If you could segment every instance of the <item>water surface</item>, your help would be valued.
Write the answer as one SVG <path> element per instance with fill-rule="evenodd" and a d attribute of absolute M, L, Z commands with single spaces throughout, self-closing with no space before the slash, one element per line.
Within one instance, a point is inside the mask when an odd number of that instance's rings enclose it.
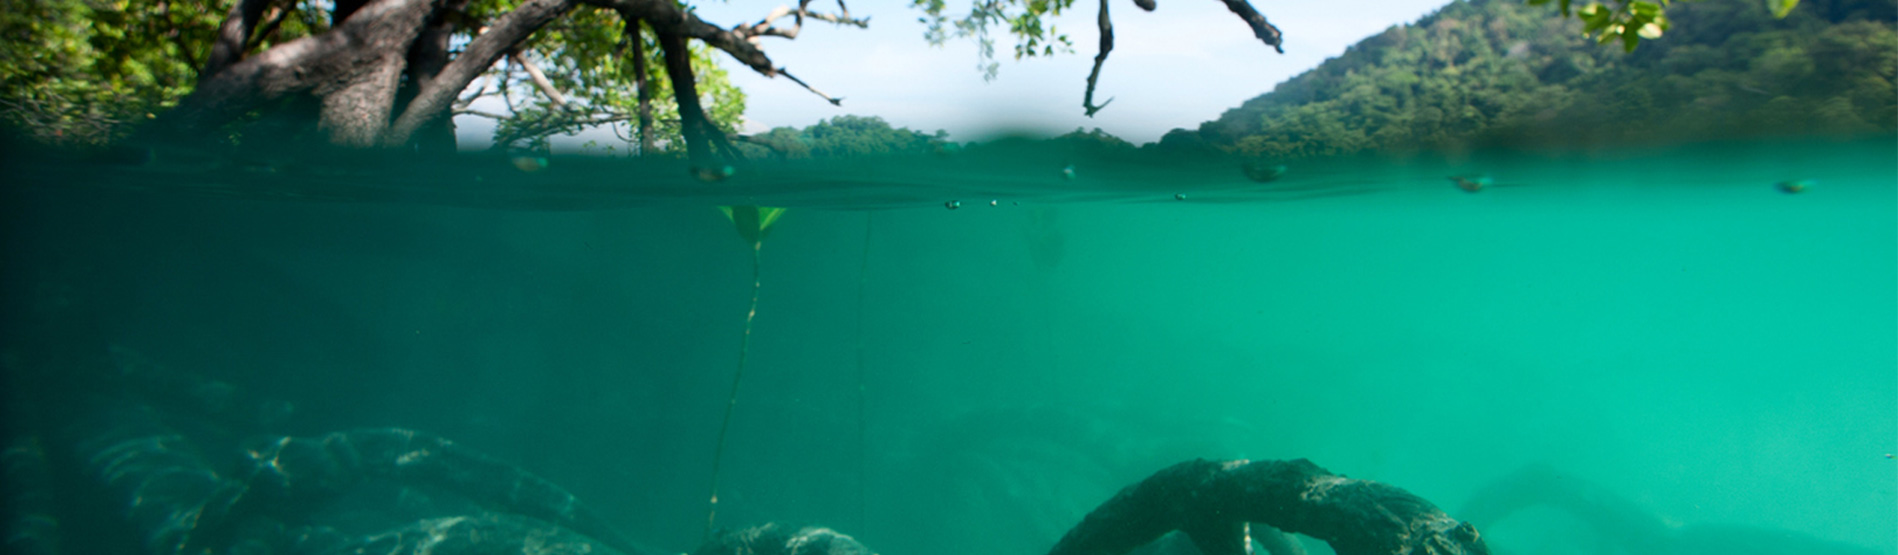
<path fill-rule="evenodd" d="M 888 554 L 1039 553 L 1115 489 L 1185 458 L 1307 458 L 1338 473 L 1397 484 L 1457 513 L 1487 485 L 1532 465 L 1602 488 L 1674 530 L 1760 530 L 1889 555 L 1898 544 L 1898 304 L 1898 150 L 1888 141 L 1753 143 L 1626 151 L 1453 153 L 1290 163 L 1279 181 L 1248 181 L 1236 161 L 1021 148 L 890 160 L 757 162 L 714 184 L 691 179 L 679 164 L 557 157 L 530 174 L 503 157 L 439 161 L 242 159 L 162 153 L 137 165 L 20 164 L 7 194 L 7 293 L 15 326 L 51 301 L 85 307 L 101 340 L 170 367 L 232 382 L 248 395 L 292 400 L 298 411 L 276 434 L 396 426 L 438 433 L 529 469 L 574 491 L 640 542 L 679 553 L 697 545 L 714 442 L 735 367 L 751 285 L 751 252 L 715 205 L 790 206 L 761 249 L 761 299 L 725 461 L 720 522 L 741 525 L 773 520 L 829 524 Z M 1591 528 L 1573 512 L 1541 506 L 1489 524 L 1484 535 L 1499 553 L 1581 554 L 1626 532 Z M 1445 177 L 1480 174 L 1493 186 L 1467 194 Z M 1812 184 L 1796 195 L 1774 186 L 1790 179 Z"/>

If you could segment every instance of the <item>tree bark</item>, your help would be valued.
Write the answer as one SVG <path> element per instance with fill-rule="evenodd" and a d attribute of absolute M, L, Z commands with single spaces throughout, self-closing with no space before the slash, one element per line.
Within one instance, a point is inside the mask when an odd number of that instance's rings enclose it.
<path fill-rule="evenodd" d="M 1176 529 L 1186 533 L 1206 555 L 1238 555 L 1247 552 L 1242 531 L 1245 522 L 1265 524 L 1286 532 L 1305 534 L 1328 542 L 1339 555 L 1485 555 L 1489 552 L 1472 525 L 1454 520 L 1426 500 L 1392 486 L 1334 475 L 1305 459 L 1289 461 L 1191 461 L 1177 464 L 1125 489 L 1086 516 L 1050 551 L 1050 555 L 1123 555 Z"/>
<path fill-rule="evenodd" d="M 323 127 L 344 138 L 361 134 L 347 129 L 355 120 L 367 125 L 385 124 L 405 54 L 427 17 L 437 9 L 441 0 L 377 0 L 364 7 L 361 14 L 329 32 L 292 41 L 240 61 L 207 78 L 166 117 L 177 129 L 193 134 L 205 134 L 257 106 L 295 94 L 310 92 L 320 97 L 342 95 L 334 101 L 323 99 Z M 380 117 L 369 117 L 375 110 L 381 110 Z"/>
<path fill-rule="evenodd" d="M 373 0 L 335 0 L 333 9 L 331 13 L 331 27 L 333 28 L 341 25 L 352 15 Z"/>

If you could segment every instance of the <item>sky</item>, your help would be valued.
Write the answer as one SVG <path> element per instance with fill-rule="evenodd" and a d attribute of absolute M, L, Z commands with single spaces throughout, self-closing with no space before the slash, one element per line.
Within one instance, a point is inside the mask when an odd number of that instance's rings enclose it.
<path fill-rule="evenodd" d="M 1217 0 L 1159 0 L 1155 12 L 1144 12 L 1129 2 L 1111 1 L 1116 44 L 1099 81 L 1096 100 L 1115 99 L 1092 118 L 1086 117 L 1081 103 L 1099 35 L 1095 25 L 1098 4 L 1081 0 L 1051 23 L 1072 39 L 1075 51 L 1050 58 L 1012 59 L 1012 37 L 997 36 L 996 47 L 1001 67 L 994 81 L 984 81 L 974 40 L 961 39 L 934 48 L 923 39 L 924 27 L 908 0 L 850 0 L 851 15 L 871 18 L 868 30 L 809 21 L 795 40 L 766 38 L 761 45 L 774 62 L 818 89 L 844 100 L 838 108 L 784 78 L 767 78 L 726 57 L 720 63 L 747 94 L 746 132 L 757 132 L 780 126 L 803 127 L 840 115 L 878 116 L 896 126 L 925 132 L 948 131 L 952 140 L 969 141 L 1008 131 L 1050 134 L 1097 128 L 1137 144 L 1155 141 L 1172 128 L 1193 128 L 1342 52 L 1348 46 L 1394 25 L 1413 21 L 1446 4 L 1445 0 L 1307 0 L 1296 2 L 1253 0 L 1253 5 L 1284 33 L 1283 55 L 1256 39 L 1247 25 Z M 730 0 L 694 3 L 701 18 L 721 26 L 755 22 L 784 2 Z M 457 121 L 467 147 L 484 148 L 491 124 L 465 116 Z M 813 0 L 811 10 L 836 12 L 836 0 Z M 591 139 L 614 143 L 612 135 L 600 130 L 568 145 Z M 949 0 L 949 13 L 966 13 L 970 1 Z"/>

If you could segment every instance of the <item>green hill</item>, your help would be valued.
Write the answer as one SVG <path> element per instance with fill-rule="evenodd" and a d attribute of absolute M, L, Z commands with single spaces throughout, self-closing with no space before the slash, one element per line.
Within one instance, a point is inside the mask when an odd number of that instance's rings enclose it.
<path fill-rule="evenodd" d="M 1713 0 L 1675 4 L 1669 11 L 1673 30 L 1629 53 L 1616 44 L 1601 45 L 1582 36 L 1580 23 L 1549 6 L 1529 6 L 1518 0 L 1457 1 L 1410 25 L 1392 28 L 1194 130 L 1177 129 L 1163 137 L 1160 146 L 1208 146 L 1243 155 L 1284 158 L 1502 144 L 1552 146 L 1673 143 L 1750 136 L 1892 133 L 1898 126 L 1898 0 L 1804 0 L 1790 16 L 1777 20 L 1757 0 Z"/>

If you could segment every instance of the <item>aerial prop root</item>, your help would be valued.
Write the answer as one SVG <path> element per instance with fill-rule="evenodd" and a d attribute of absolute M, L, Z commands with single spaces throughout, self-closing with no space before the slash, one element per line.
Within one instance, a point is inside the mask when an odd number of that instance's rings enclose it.
<path fill-rule="evenodd" d="M 1093 101 L 1102 67 L 1113 49 L 1114 38 L 1108 0 L 1101 0 L 1097 22 L 1100 34 L 1099 46 L 1087 83 L 1083 104 L 1086 116 L 1091 117 L 1111 103 L 1113 98 L 1096 105 Z M 1282 33 L 1245 0 L 1222 0 L 1228 9 L 1245 21 L 1259 39 L 1282 55 Z M 1151 12 L 1157 8 L 1155 0 L 1135 0 L 1135 4 L 1143 10 Z"/>

